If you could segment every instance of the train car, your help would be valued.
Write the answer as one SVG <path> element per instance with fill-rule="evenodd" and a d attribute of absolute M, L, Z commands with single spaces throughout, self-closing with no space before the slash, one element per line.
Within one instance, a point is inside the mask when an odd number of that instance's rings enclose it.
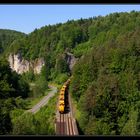
<path fill-rule="evenodd" d="M 64 113 L 65 103 L 64 105 L 64 100 L 59 100 L 59 111 L 60 113 Z"/>
<path fill-rule="evenodd" d="M 65 90 L 61 90 L 60 93 L 60 95 L 64 95 L 65 94 Z"/>
<path fill-rule="evenodd" d="M 66 89 L 67 88 L 61 88 L 60 92 L 64 92 Z"/>
<path fill-rule="evenodd" d="M 59 113 L 64 113 L 64 106 L 65 105 L 61 104 L 59 106 Z"/>
<path fill-rule="evenodd" d="M 64 95 L 59 95 L 59 100 L 64 100 Z"/>
<path fill-rule="evenodd" d="M 59 105 L 58 109 L 60 113 L 64 113 L 65 111 L 65 106 L 68 106 L 66 105 L 65 104 L 66 98 L 65 100 L 66 96 L 65 94 L 67 93 L 67 89 L 70 82 L 70 79 L 68 79 L 64 84 L 61 89 L 59 95 Z M 66 104 L 67 104 L 67 103 L 66 102 Z"/>
<path fill-rule="evenodd" d="M 63 92 L 65 92 L 66 88 L 67 87 L 62 87 L 60 91 L 60 93 Z"/>
<path fill-rule="evenodd" d="M 64 89 L 65 90 L 67 86 L 64 84 L 62 88 L 62 91 Z"/>

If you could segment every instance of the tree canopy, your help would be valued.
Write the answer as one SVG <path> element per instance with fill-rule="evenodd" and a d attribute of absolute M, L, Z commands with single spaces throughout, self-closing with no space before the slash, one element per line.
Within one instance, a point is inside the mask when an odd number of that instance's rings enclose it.
<path fill-rule="evenodd" d="M 0 34 L 0 50 L 6 48 L 4 52 L 7 57 L 11 53 L 15 53 L 20 52 L 23 58 L 29 60 L 33 60 L 37 58 L 44 58 L 45 62 L 45 65 L 42 70 L 37 82 L 43 82 L 44 84 L 41 83 L 39 90 L 43 90 L 48 81 L 54 80 L 59 84 L 63 82 L 68 78 L 69 72 L 68 64 L 65 57 L 66 53 L 72 53 L 78 60 L 72 71 L 73 76 L 70 87 L 73 98 L 77 105 L 76 118 L 83 134 L 92 135 L 136 135 L 140 134 L 139 115 L 140 117 L 140 38 L 140 12 L 132 11 L 128 13 L 127 12 L 115 13 L 104 16 L 92 17 L 88 19 L 69 20 L 65 23 L 61 23 L 54 25 L 45 26 L 39 29 L 36 29 L 28 35 L 13 39 L 13 36 L 9 40 L 7 35 L 6 43 L 1 43 L 4 39 L 6 35 Z M 8 109 L 14 107 L 14 101 L 12 97 L 22 96 L 23 98 L 27 97 L 28 86 L 25 81 L 26 78 L 18 75 L 16 73 L 12 72 L 6 61 L 2 60 L 0 62 L 0 96 L 2 101 L 0 103 L 2 104 L 0 109 L 1 113 L 0 121 L 4 120 L 0 128 L 0 132 L 1 134 L 9 132 L 11 128 L 10 121 L 8 114 Z M 31 80 L 35 79 L 33 73 L 27 73 L 27 77 Z M 4 114 L 5 105 L 7 109 L 6 114 Z M 6 121 L 9 122 L 7 126 Z"/>

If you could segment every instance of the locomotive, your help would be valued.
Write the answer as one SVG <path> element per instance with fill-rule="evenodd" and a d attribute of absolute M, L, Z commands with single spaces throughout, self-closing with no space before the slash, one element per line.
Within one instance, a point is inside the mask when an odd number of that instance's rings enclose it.
<path fill-rule="evenodd" d="M 68 79 L 64 84 L 61 89 L 59 95 L 59 105 L 58 109 L 60 113 L 64 113 L 65 112 L 66 102 L 66 97 L 67 91 L 70 81 L 70 79 Z"/>

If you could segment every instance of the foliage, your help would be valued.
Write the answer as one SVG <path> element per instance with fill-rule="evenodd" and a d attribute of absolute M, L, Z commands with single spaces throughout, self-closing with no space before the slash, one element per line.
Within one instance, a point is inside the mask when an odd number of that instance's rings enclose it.
<path fill-rule="evenodd" d="M 25 34 L 17 31 L 4 29 L 0 29 L 0 53 L 2 54 L 10 45 L 14 40 L 27 36 Z"/>
<path fill-rule="evenodd" d="M 13 127 L 13 130 L 11 134 L 16 135 L 54 135 L 55 133 L 54 126 L 55 116 L 56 100 L 56 96 L 54 97 L 52 97 L 49 102 L 48 105 L 40 109 L 36 114 L 32 114 L 28 112 L 23 113 L 19 110 L 13 110 L 11 114 Z"/>
<path fill-rule="evenodd" d="M 62 84 L 63 83 L 68 79 L 68 75 L 65 73 L 61 74 L 59 74 L 54 81 L 58 84 Z"/>
<path fill-rule="evenodd" d="M 0 134 L 9 134 L 12 129 L 12 125 L 10 115 L 11 110 L 12 110 L 15 108 L 24 108 L 25 106 L 22 99 L 20 97 L 24 98 L 28 97 L 29 90 L 29 86 L 28 85 L 22 78 L 22 77 L 11 70 L 8 63 L 5 59 L 0 59 Z"/>
<path fill-rule="evenodd" d="M 138 22 L 134 24 L 133 20 L 137 20 L 137 18 L 132 16 L 133 14 L 140 15 L 136 12 L 132 12 L 129 14 L 125 13 L 117 14 L 113 14 L 108 16 L 104 18 L 101 17 L 92 24 L 94 25 L 98 24 L 98 28 L 90 28 L 90 40 L 94 44 L 93 48 L 82 56 L 79 61 L 74 67 L 72 75 L 73 75 L 70 88 L 74 99 L 76 100 L 78 105 L 78 109 L 81 114 L 78 118 L 79 125 L 83 132 L 88 135 L 135 135 L 139 134 L 139 111 L 138 102 L 140 99 L 139 82 L 140 44 L 139 38 L 140 36 L 139 31 Z M 107 35 L 100 34 L 99 31 L 109 30 L 110 34 L 109 41 Z M 115 32 L 115 26 L 117 27 L 121 24 L 120 28 Z M 127 21 L 130 21 L 129 27 L 128 29 Z M 106 23 L 109 18 L 108 25 Z M 115 36 L 116 40 L 112 40 Z M 123 25 L 124 29 L 121 29 Z M 121 23 L 125 22 L 126 24 Z M 116 24 L 114 26 L 112 24 Z"/>
<path fill-rule="evenodd" d="M 45 26 L 40 29 L 36 29 L 28 35 L 26 36 L 15 39 L 7 39 L 6 45 L 0 45 L 0 51 L 5 48 L 5 54 L 20 52 L 23 58 L 30 60 L 34 60 L 40 57 L 45 59 L 45 66 L 43 67 L 40 75 L 34 75 L 32 71 L 21 76 L 18 75 L 14 72 L 12 72 L 6 61 L 0 61 L 0 92 L 1 102 L 0 115 L 1 113 L 0 122 L 0 134 L 6 134 L 10 132 L 12 128 L 8 111 L 16 107 L 21 108 L 19 109 L 26 107 L 20 98 L 10 100 L 9 98 L 21 96 L 23 99 L 29 96 L 29 88 L 26 81 L 36 83 L 31 88 L 30 97 L 38 97 L 44 94 L 44 90 L 47 88 L 48 82 L 52 80 L 60 84 L 64 82 L 68 77 L 70 71 L 68 62 L 66 58 L 66 53 L 73 53 L 79 60 L 74 67 L 72 71 L 71 90 L 73 97 L 77 103 L 78 111 L 79 115 L 77 119 L 80 127 L 85 134 L 90 135 L 129 135 L 127 134 L 133 135 L 140 134 L 140 106 L 139 102 L 140 96 L 140 36 L 140 12 L 132 11 L 130 13 L 124 12 L 110 14 L 104 17 L 99 16 L 87 19 L 81 19 L 76 21 L 72 20 L 62 24 L 61 23 L 54 25 Z M 52 112 L 51 108 L 48 113 L 45 109 L 36 117 L 29 114 L 24 115 L 14 120 L 14 127 L 12 133 L 15 134 L 54 134 L 52 127 L 49 124 L 50 118 L 48 117 Z M 9 122 L 7 126 L 6 121 Z"/>

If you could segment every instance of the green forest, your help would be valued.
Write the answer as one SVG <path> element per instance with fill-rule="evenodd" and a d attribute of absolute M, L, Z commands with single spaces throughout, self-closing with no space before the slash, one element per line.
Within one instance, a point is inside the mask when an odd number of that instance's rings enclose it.
<path fill-rule="evenodd" d="M 53 112 L 49 106 L 45 107 L 34 116 L 30 114 L 27 114 L 20 116 L 27 108 L 27 100 L 30 98 L 37 98 L 43 95 L 48 88 L 48 83 L 53 82 L 61 85 L 71 76 L 70 92 L 74 103 L 76 107 L 75 115 L 81 135 L 140 135 L 140 53 L 140 12 L 132 11 L 130 12 L 113 13 L 105 16 L 92 17 L 87 19 L 69 20 L 65 23 L 60 23 L 53 25 L 49 25 L 35 30 L 27 35 L 19 32 L 7 30 L 0 30 L 0 51 L 1 55 L 0 60 L 0 134 L 41 134 L 54 135 L 54 129 L 50 120 L 54 119 L 56 99 L 56 95 L 52 100 Z M 20 52 L 23 58 L 29 61 L 39 58 L 43 58 L 46 62 L 39 75 L 35 74 L 31 71 L 20 75 L 13 71 L 11 69 L 7 60 L 10 53 L 16 54 Z M 77 60 L 71 72 L 66 59 L 68 53 L 72 53 Z M 45 126 L 42 124 L 44 116 L 47 121 Z M 31 83 L 35 83 L 35 86 L 31 87 Z M 30 118 L 28 123 L 26 122 L 26 118 Z"/>
<path fill-rule="evenodd" d="M 0 29 L 0 54 L 2 54 L 5 50 L 8 46 L 9 47 L 12 42 L 16 39 L 21 38 L 27 35 L 25 34 L 17 31 L 5 29 Z"/>

